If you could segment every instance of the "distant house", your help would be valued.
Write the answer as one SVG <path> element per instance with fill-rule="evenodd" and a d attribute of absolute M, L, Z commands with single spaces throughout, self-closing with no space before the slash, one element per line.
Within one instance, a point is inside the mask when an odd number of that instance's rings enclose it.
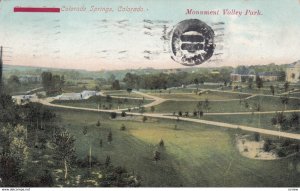
<path fill-rule="evenodd" d="M 234 72 L 230 74 L 231 81 L 234 82 L 246 82 L 250 80 L 248 79 L 252 79 L 254 82 L 256 79 L 256 74 L 254 70 L 245 70 L 241 71 L 235 70 Z"/>
<path fill-rule="evenodd" d="M 293 83 L 296 83 L 300 81 L 300 61 L 294 63 L 286 69 L 286 81 Z"/>
<path fill-rule="evenodd" d="M 262 73 L 258 73 L 258 76 L 264 81 L 278 81 L 280 74 L 277 72 L 260 72 Z"/>

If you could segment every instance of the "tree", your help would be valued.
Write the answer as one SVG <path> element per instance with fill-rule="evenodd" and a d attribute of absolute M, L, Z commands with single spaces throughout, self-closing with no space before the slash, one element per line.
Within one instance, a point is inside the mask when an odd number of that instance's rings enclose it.
<path fill-rule="evenodd" d="M 278 126 L 278 128 L 285 130 L 287 130 L 289 127 L 288 121 L 286 116 L 285 116 L 283 112 L 278 112 L 280 113 L 276 113 L 275 115 L 271 120 L 272 125 Z"/>
<path fill-rule="evenodd" d="M 154 161 L 157 161 L 161 159 L 161 153 L 158 151 L 154 151 L 154 156 L 153 157 Z"/>
<path fill-rule="evenodd" d="M 111 119 L 115 119 L 117 117 L 117 113 L 115 112 L 111 112 L 110 115 Z"/>
<path fill-rule="evenodd" d="M 85 125 L 82 129 L 83 134 L 86 135 L 88 131 L 87 125 L 86 127 Z"/>
<path fill-rule="evenodd" d="M 120 87 L 119 80 L 114 80 L 112 84 L 112 89 L 115 90 L 120 90 Z"/>
<path fill-rule="evenodd" d="M 103 145 L 103 142 L 101 138 L 99 142 L 100 147 L 104 146 Z"/>
<path fill-rule="evenodd" d="M 254 138 L 256 142 L 259 142 L 260 140 L 260 134 L 256 132 L 254 134 Z"/>
<path fill-rule="evenodd" d="M 98 120 L 96 124 L 97 127 L 100 127 L 101 125 L 100 120 Z"/>
<path fill-rule="evenodd" d="M 252 89 L 253 85 L 253 78 L 249 78 L 248 81 L 248 88 L 251 89 Z"/>
<path fill-rule="evenodd" d="M 121 112 L 121 117 L 126 117 L 126 112 L 124 111 Z"/>
<path fill-rule="evenodd" d="M 143 116 L 142 120 L 144 124 L 145 121 L 146 123 L 147 118 L 148 120 L 147 116 Z"/>
<path fill-rule="evenodd" d="M 53 142 L 54 144 L 54 158 L 59 162 L 63 162 L 64 166 L 64 178 L 67 179 L 68 175 L 68 169 L 71 165 L 73 161 L 74 161 L 76 156 L 75 153 L 75 145 L 74 147 L 75 138 L 69 134 L 69 132 L 63 129 L 60 129 L 54 136 Z"/>
<path fill-rule="evenodd" d="M 201 101 L 199 101 L 196 106 L 199 116 L 200 119 L 200 111 L 202 111 L 203 106 L 203 102 Z"/>
<path fill-rule="evenodd" d="M 284 88 L 285 92 L 287 92 L 289 88 L 289 82 L 286 81 L 284 84 Z"/>
<path fill-rule="evenodd" d="M 256 85 L 259 90 L 263 87 L 263 81 L 257 74 L 256 79 Z"/>
<path fill-rule="evenodd" d="M 207 113 L 210 108 L 209 106 L 210 104 L 209 100 L 206 98 L 203 105 L 203 109 L 207 110 L 206 111 Z"/>
<path fill-rule="evenodd" d="M 145 107 L 141 106 L 143 107 L 139 107 L 139 111 L 142 115 L 145 111 Z"/>
<path fill-rule="evenodd" d="M 272 95 L 274 96 L 275 92 L 275 89 L 273 85 L 270 85 L 270 90 Z"/>
<path fill-rule="evenodd" d="M 132 88 L 128 88 L 126 89 L 128 93 L 129 95 L 132 91 Z"/>
<path fill-rule="evenodd" d="M 182 114 L 182 111 L 179 111 L 178 113 L 178 117 L 179 115 L 181 118 Z"/>
<path fill-rule="evenodd" d="M 289 122 L 292 128 L 297 129 L 299 129 L 300 118 L 299 114 L 294 112 L 294 114 L 293 112 L 289 118 Z"/>
<path fill-rule="evenodd" d="M 62 91 L 62 88 L 65 82 L 65 80 L 64 76 L 54 75 L 53 76 L 51 72 L 43 72 L 41 75 L 42 80 L 42 84 L 44 89 L 48 95 L 55 94 Z"/>
<path fill-rule="evenodd" d="M 196 89 L 197 87 L 196 91 L 196 95 L 198 93 L 199 87 L 199 81 L 196 77 L 194 80 L 195 85 L 196 83 Z"/>
<path fill-rule="evenodd" d="M 271 151 L 271 149 L 272 141 L 269 139 L 268 139 L 264 142 L 263 149 L 266 153 L 267 152 Z"/>
<path fill-rule="evenodd" d="M 289 97 L 287 96 L 281 96 L 280 98 L 281 102 L 284 106 L 284 110 L 288 109 L 287 108 L 287 105 L 289 101 Z"/>
<path fill-rule="evenodd" d="M 150 109 L 152 113 L 155 111 L 155 107 L 153 106 L 152 105 Z"/>
<path fill-rule="evenodd" d="M 160 148 L 161 147 L 164 147 L 164 142 L 162 138 L 159 143 Z"/>
<path fill-rule="evenodd" d="M 109 131 L 107 138 L 108 143 L 110 144 L 112 141 L 113 140 L 112 135 L 112 131 Z"/>
<path fill-rule="evenodd" d="M 125 131 L 126 130 L 126 126 L 123 124 L 122 124 L 120 129 L 121 131 Z"/>

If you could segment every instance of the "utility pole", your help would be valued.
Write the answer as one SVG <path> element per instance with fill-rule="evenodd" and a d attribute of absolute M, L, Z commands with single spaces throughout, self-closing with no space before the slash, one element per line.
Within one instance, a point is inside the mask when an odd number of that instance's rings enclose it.
<path fill-rule="evenodd" d="M 0 50 L 0 94 L 4 93 L 3 92 L 3 84 L 2 80 L 3 68 L 3 48 L 1 45 Z"/>

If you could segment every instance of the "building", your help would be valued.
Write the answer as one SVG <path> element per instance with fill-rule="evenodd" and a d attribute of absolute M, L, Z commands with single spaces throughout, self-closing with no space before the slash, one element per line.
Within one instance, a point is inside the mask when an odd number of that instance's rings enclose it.
<path fill-rule="evenodd" d="M 251 78 L 253 82 L 254 81 L 256 80 L 256 74 L 254 70 L 245 70 L 241 71 L 235 70 L 234 72 L 230 74 L 231 81 L 234 82 L 246 82 L 250 80 Z"/>
<path fill-rule="evenodd" d="M 278 72 L 260 72 L 262 73 L 258 73 L 258 76 L 264 81 L 278 81 L 279 77 L 280 76 Z"/>
<path fill-rule="evenodd" d="M 300 61 L 298 61 L 294 63 L 286 69 L 286 81 L 293 83 L 296 83 L 300 81 Z"/>

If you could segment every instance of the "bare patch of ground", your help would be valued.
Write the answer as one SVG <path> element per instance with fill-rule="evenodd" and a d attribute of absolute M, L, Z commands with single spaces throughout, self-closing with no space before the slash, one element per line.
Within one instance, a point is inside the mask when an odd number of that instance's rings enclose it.
<path fill-rule="evenodd" d="M 253 141 L 249 140 L 247 135 L 243 136 L 237 136 L 236 139 L 236 144 L 238 149 L 241 154 L 242 155 L 248 158 L 262 160 L 272 160 L 279 159 L 279 158 L 275 153 L 271 152 L 265 152 L 263 149 L 264 144 L 264 140 L 257 141 Z"/>

